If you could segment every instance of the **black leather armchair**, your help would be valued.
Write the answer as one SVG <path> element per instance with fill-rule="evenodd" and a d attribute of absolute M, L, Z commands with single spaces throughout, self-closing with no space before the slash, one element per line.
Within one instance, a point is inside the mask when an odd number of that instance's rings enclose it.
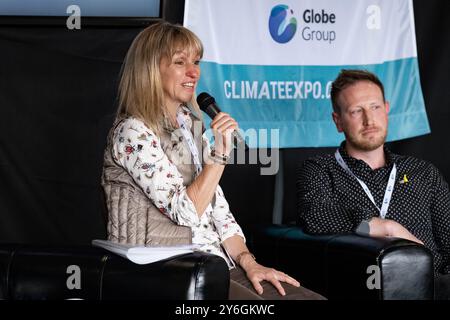
<path fill-rule="evenodd" d="M 253 230 L 251 241 L 252 248 L 257 260 L 268 265 L 278 268 L 298 279 L 304 286 L 321 294 L 330 299 L 391 300 L 421 299 L 429 300 L 434 298 L 434 282 L 433 259 L 432 253 L 424 247 L 407 240 L 395 238 L 385 238 L 363 237 L 351 234 L 313 236 L 306 234 L 298 226 L 281 226 L 273 225 L 268 227 L 261 227 Z"/>
<path fill-rule="evenodd" d="M 0 299 L 13 300 L 28 300 L 83 299 L 95 300 L 154 299 L 194 300 L 227 299 L 229 287 L 229 275 L 227 263 L 220 257 L 210 254 L 196 252 L 179 256 L 145 265 L 138 265 L 103 249 L 89 246 L 57 247 L 28 246 L 0 244 Z"/>

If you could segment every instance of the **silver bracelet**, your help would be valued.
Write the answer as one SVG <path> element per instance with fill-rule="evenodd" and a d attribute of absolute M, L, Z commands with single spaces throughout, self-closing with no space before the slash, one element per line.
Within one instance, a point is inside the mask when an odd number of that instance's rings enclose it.
<path fill-rule="evenodd" d="M 226 165 L 229 159 L 229 156 L 221 153 L 217 154 L 214 148 L 212 148 L 211 151 L 211 158 L 215 163 L 223 165 Z"/>

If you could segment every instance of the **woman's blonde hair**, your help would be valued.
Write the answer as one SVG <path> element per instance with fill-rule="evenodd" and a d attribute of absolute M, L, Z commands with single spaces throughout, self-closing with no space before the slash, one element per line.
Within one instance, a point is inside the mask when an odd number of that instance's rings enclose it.
<path fill-rule="evenodd" d="M 132 116 L 141 120 L 157 133 L 160 133 L 163 128 L 168 125 L 168 119 L 167 109 L 164 105 L 164 93 L 160 73 L 160 62 L 162 58 L 166 58 L 170 61 L 177 50 L 186 49 L 191 53 L 198 54 L 201 58 L 203 54 L 203 46 L 200 40 L 193 32 L 182 26 L 173 24 L 166 22 L 159 22 L 146 28 L 137 35 L 127 53 L 122 67 L 119 88 L 119 104 L 118 115 L 123 116 Z M 194 94 L 191 103 L 198 115 L 201 115 Z"/>

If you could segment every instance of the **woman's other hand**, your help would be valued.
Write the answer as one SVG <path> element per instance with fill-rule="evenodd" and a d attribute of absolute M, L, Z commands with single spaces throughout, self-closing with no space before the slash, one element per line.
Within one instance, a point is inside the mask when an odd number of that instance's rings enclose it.
<path fill-rule="evenodd" d="M 286 293 L 280 282 L 284 282 L 299 288 L 300 283 L 295 279 L 284 273 L 275 269 L 266 267 L 259 264 L 248 254 L 241 259 L 240 263 L 241 267 L 245 270 L 248 278 L 252 284 L 258 294 L 263 294 L 263 288 L 260 283 L 260 282 L 264 280 L 269 282 L 276 287 L 280 295 L 284 296 Z"/>

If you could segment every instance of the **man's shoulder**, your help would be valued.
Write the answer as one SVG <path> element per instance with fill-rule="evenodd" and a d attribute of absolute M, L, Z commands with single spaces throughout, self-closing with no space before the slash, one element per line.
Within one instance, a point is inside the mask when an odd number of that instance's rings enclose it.
<path fill-rule="evenodd" d="M 337 164 L 334 154 L 330 153 L 331 154 L 322 154 L 313 156 L 306 159 L 302 162 L 299 164 L 300 170 L 307 171 L 320 169 L 321 170 L 325 170 L 329 169 Z"/>
<path fill-rule="evenodd" d="M 415 169 L 422 170 L 426 169 L 431 170 L 437 170 L 437 169 L 432 163 L 428 161 L 414 156 L 406 155 L 396 155 L 396 163 L 397 163 L 403 166 L 408 167 Z"/>
<path fill-rule="evenodd" d="M 403 156 L 399 156 L 396 160 L 399 169 L 410 174 L 420 176 L 429 179 L 433 180 L 443 176 L 439 168 L 429 161 L 412 156 L 401 155 Z"/>
<path fill-rule="evenodd" d="M 313 156 L 308 158 L 304 161 L 305 163 L 308 162 L 320 164 L 327 164 L 334 163 L 336 160 L 334 154 L 335 153 L 328 153 L 326 154 L 321 154 Z"/>

